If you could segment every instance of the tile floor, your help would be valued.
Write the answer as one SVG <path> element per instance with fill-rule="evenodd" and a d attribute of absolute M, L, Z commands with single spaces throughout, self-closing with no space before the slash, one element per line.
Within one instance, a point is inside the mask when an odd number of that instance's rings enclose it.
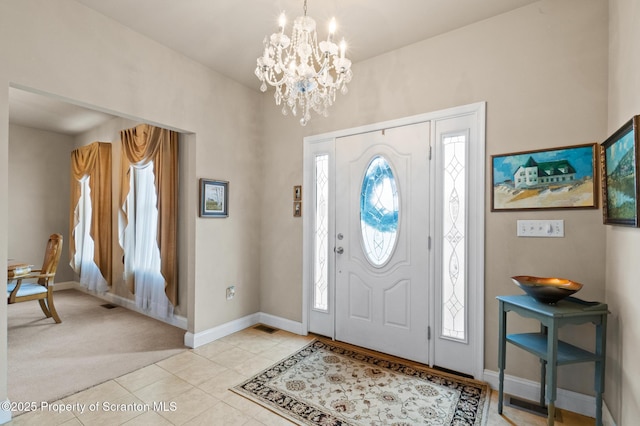
<path fill-rule="evenodd" d="M 228 389 L 292 353 L 312 340 L 313 336 L 300 336 L 282 331 L 271 334 L 253 328 L 249 328 L 201 347 L 187 351 L 123 376 L 70 396 L 39 410 L 17 416 L 8 424 L 13 425 L 92 425 L 154 425 L 186 425 L 263 426 L 292 425 L 289 421 L 233 393 Z M 546 425 L 545 418 L 505 406 L 502 417 L 497 414 L 497 392 L 492 392 L 488 425 Z M 562 422 L 556 421 L 556 425 L 593 425 L 595 420 L 562 410 Z M 157 404 L 164 401 L 164 407 Z"/>

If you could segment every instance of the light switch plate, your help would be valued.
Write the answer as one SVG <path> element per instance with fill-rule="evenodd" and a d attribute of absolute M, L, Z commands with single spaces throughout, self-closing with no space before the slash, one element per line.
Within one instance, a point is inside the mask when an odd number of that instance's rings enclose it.
<path fill-rule="evenodd" d="M 517 237 L 549 237 L 553 238 L 564 237 L 564 220 L 517 220 Z"/>

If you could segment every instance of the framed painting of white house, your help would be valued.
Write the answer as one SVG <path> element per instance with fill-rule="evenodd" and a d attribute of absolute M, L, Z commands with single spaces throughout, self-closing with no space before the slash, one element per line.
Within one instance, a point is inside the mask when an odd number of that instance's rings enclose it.
<path fill-rule="evenodd" d="M 579 145 L 514 153 L 492 156 L 492 211 L 535 210 L 544 209 L 597 208 L 598 176 L 596 172 L 598 151 L 596 142 Z"/>
<path fill-rule="evenodd" d="M 638 217 L 640 213 L 640 209 L 638 205 L 639 189 L 638 166 L 638 153 L 640 138 L 639 134 L 640 116 L 635 116 L 601 144 L 601 165 L 603 197 L 603 220 L 605 224 L 639 227 Z"/>
<path fill-rule="evenodd" d="M 228 201 L 229 197 L 228 192 L 228 182 L 226 181 L 211 180 L 207 179 L 200 179 L 200 217 L 228 217 Z"/>

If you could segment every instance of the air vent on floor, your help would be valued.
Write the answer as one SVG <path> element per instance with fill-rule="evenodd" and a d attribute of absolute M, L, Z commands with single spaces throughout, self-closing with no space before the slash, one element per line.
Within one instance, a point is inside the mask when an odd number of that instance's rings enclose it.
<path fill-rule="evenodd" d="M 548 415 L 547 407 L 539 405 L 538 403 L 514 397 L 515 396 L 505 395 L 505 405 L 527 412 L 533 414 L 538 415 L 542 417 L 547 417 Z M 556 409 L 554 413 L 554 420 L 561 422 L 562 420 L 562 416 L 560 410 Z"/>
<path fill-rule="evenodd" d="M 108 303 L 100 305 L 102 307 L 106 309 L 113 309 L 117 307 L 118 306 L 113 304 Z"/>
<path fill-rule="evenodd" d="M 261 324 L 254 327 L 253 328 L 257 330 L 265 332 L 269 334 L 272 334 L 276 332 L 278 330 Z"/>

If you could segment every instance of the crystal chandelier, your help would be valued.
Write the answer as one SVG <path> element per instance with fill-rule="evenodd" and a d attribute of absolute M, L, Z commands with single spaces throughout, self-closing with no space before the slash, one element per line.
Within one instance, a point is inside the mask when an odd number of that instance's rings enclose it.
<path fill-rule="evenodd" d="M 345 95 L 347 91 L 346 83 L 352 79 L 351 61 L 345 57 L 346 43 L 342 40 L 339 47 L 333 41 L 336 25 L 335 17 L 330 21 L 328 39 L 317 43 L 316 22 L 307 15 L 307 1 L 304 0 L 304 16 L 297 17 L 294 22 L 291 38 L 284 34 L 286 19 L 284 12 L 279 16 L 279 31 L 264 39 L 264 54 L 257 59 L 256 75 L 262 82 L 260 89 L 265 92 L 268 84 L 275 87 L 275 99 L 277 106 L 283 103 L 282 112 L 286 116 L 289 110 L 295 116 L 301 114 L 300 124 L 304 126 L 311 118 L 311 109 L 324 116 L 328 116 L 327 108 L 335 101 L 337 88 Z"/>

